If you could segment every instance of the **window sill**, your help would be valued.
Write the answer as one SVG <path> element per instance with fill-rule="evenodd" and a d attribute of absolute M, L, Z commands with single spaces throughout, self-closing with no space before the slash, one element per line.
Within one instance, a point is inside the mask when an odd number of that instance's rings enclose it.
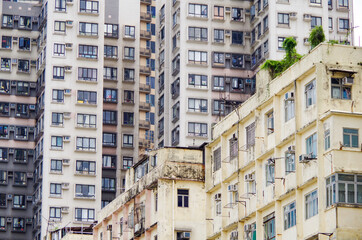
<path fill-rule="evenodd" d="M 193 111 L 189 111 L 188 109 L 187 113 L 190 114 L 195 114 L 208 115 L 208 112 Z"/>
<path fill-rule="evenodd" d="M 77 129 L 82 129 L 93 130 L 97 130 L 97 127 L 92 127 L 80 126 L 78 125 L 74 127 Z"/>
<path fill-rule="evenodd" d="M 207 137 L 209 136 L 205 136 L 193 135 L 189 133 L 188 133 L 186 137 L 189 138 L 205 139 L 209 138 Z"/>
<path fill-rule="evenodd" d="M 53 101 L 50 103 L 55 104 L 64 104 L 64 102 Z"/>
<path fill-rule="evenodd" d="M 0 48 L 0 50 L 5 51 L 12 51 L 14 49 L 10 48 Z"/>
<path fill-rule="evenodd" d="M 31 49 L 27 50 L 28 49 L 18 49 L 17 52 L 30 53 L 31 53 Z"/>
<path fill-rule="evenodd" d="M 77 200 L 86 200 L 95 201 L 96 200 L 95 196 L 93 197 L 81 197 L 77 196 L 79 197 L 75 196 L 74 199 Z"/>
<path fill-rule="evenodd" d="M 217 45 L 225 45 L 225 42 L 224 41 L 220 42 L 222 41 L 212 41 L 212 44 Z"/>
<path fill-rule="evenodd" d="M 314 3 L 309 3 L 309 7 L 315 7 L 322 8 L 322 4 Z"/>
<path fill-rule="evenodd" d="M 53 35 L 66 35 L 66 32 L 55 31 L 54 30 Z"/>
<path fill-rule="evenodd" d="M 189 62 L 185 65 L 192 67 L 208 67 L 208 64 L 206 63 L 202 64 L 198 63 L 192 63 Z"/>
<path fill-rule="evenodd" d="M 78 11 L 79 16 L 80 15 L 93 16 L 99 16 L 99 13 L 86 12 L 82 12 Z"/>
<path fill-rule="evenodd" d="M 94 58 L 82 57 L 78 56 L 77 59 L 79 60 L 94 61 L 98 61 L 98 57 Z"/>
<path fill-rule="evenodd" d="M 348 12 L 349 11 L 349 7 L 343 7 L 337 6 L 336 10 L 340 12 Z"/>
<path fill-rule="evenodd" d="M 118 57 L 114 57 L 104 56 L 104 60 L 117 61 L 120 59 Z"/>
<path fill-rule="evenodd" d="M 82 34 L 78 33 L 77 36 L 83 38 L 81 37 L 87 38 L 98 39 L 99 37 L 99 35 L 84 34 Z"/>
<path fill-rule="evenodd" d="M 30 71 L 25 71 L 17 70 L 17 73 L 20 74 L 26 74 L 30 75 Z"/>
<path fill-rule="evenodd" d="M 194 86 L 196 87 L 188 86 L 187 89 L 194 90 L 208 91 L 209 90 L 208 87 L 202 87 Z"/>
<path fill-rule="evenodd" d="M 92 153 L 96 153 L 98 151 L 94 150 L 88 150 L 76 149 L 73 151 L 78 152 Z"/>
<path fill-rule="evenodd" d="M 50 170 L 50 172 L 48 173 L 58 175 L 62 175 L 64 174 L 60 171 Z"/>
<path fill-rule="evenodd" d="M 118 82 L 118 79 L 105 78 L 103 77 L 104 82 L 105 81 L 114 82 Z"/>
<path fill-rule="evenodd" d="M 51 151 L 64 151 L 64 149 L 62 149 L 50 148 Z"/>
<path fill-rule="evenodd" d="M 64 128 L 64 125 L 63 124 L 59 125 L 54 125 L 52 124 L 49 126 L 59 128 Z"/>
<path fill-rule="evenodd" d="M 97 107 L 97 104 L 82 103 L 81 103 L 77 102 L 76 105 L 80 106 L 84 106 Z"/>
<path fill-rule="evenodd" d="M 92 177 L 94 177 L 98 176 L 94 173 L 95 174 L 91 173 L 87 173 L 77 172 L 77 171 L 73 174 L 76 176 Z M 77 196 L 76 198 L 78 198 Z"/>
<path fill-rule="evenodd" d="M 94 84 L 98 84 L 98 81 L 94 81 L 84 80 L 77 80 L 75 81 L 79 83 Z"/>
<path fill-rule="evenodd" d="M 4 72 L 11 73 L 11 69 L 0 69 L 1 72 Z"/>
<path fill-rule="evenodd" d="M 133 58 L 134 59 L 123 57 L 123 61 L 131 62 L 135 62 L 135 59 Z"/>
<path fill-rule="evenodd" d="M 219 22 L 225 22 L 225 17 L 223 18 L 215 17 L 215 15 L 212 19 L 212 21 Z"/>
<path fill-rule="evenodd" d="M 290 29 L 290 24 L 277 24 L 277 27 L 280 28 L 285 28 Z"/>
<path fill-rule="evenodd" d="M 192 20 L 198 20 L 207 21 L 210 19 L 207 17 L 203 17 L 199 16 L 201 17 L 195 16 L 191 16 L 189 15 L 185 18 Z"/>
<path fill-rule="evenodd" d="M 195 40 L 189 39 L 185 42 L 189 43 L 204 44 L 208 44 L 209 41 L 207 40 Z"/>

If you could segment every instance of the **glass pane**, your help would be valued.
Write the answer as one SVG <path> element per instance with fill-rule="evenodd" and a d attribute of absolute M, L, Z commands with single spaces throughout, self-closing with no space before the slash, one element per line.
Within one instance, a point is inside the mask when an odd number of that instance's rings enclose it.
<path fill-rule="evenodd" d="M 338 198 L 339 202 L 346 202 L 345 189 L 345 184 L 343 183 L 339 183 L 338 186 L 339 190 L 338 188 Z"/>
<path fill-rule="evenodd" d="M 354 198 L 355 194 L 354 190 L 355 192 L 354 188 L 354 184 L 348 184 L 348 190 L 347 195 L 348 193 L 347 197 L 348 195 L 348 203 L 354 203 Z"/>

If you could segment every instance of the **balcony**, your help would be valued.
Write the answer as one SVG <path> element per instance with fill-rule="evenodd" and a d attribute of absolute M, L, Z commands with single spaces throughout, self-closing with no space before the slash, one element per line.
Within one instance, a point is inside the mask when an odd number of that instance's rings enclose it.
<path fill-rule="evenodd" d="M 152 1 L 153 0 L 140 0 L 140 2 L 144 4 L 151 5 Z"/>
<path fill-rule="evenodd" d="M 140 110 L 146 111 L 150 111 L 151 107 L 150 103 L 142 102 L 140 102 L 139 107 Z"/>
<path fill-rule="evenodd" d="M 149 141 L 151 140 L 148 140 L 140 138 L 139 141 L 139 147 L 142 148 L 146 148 L 150 147 L 151 142 Z"/>
<path fill-rule="evenodd" d="M 140 74 L 149 75 L 151 74 L 151 68 L 146 66 L 140 66 Z"/>
<path fill-rule="evenodd" d="M 147 22 L 151 22 L 152 18 L 151 13 L 145 12 L 141 12 L 140 15 L 140 20 L 143 21 Z"/>
<path fill-rule="evenodd" d="M 150 40 L 151 38 L 151 32 L 146 30 L 140 30 L 140 37 L 141 39 L 145 39 Z"/>
<path fill-rule="evenodd" d="M 147 48 L 140 48 L 140 56 L 149 57 L 151 57 L 151 49 Z"/>
<path fill-rule="evenodd" d="M 139 128 L 142 129 L 148 129 L 146 130 L 150 129 L 150 122 L 146 120 L 140 120 L 139 123 Z"/>
<path fill-rule="evenodd" d="M 143 93 L 150 93 L 151 91 L 151 86 L 146 84 L 140 84 L 139 87 L 139 91 Z"/>

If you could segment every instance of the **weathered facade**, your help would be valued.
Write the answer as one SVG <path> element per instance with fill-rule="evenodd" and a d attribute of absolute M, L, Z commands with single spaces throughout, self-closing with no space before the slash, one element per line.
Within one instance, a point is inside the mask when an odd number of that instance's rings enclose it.
<path fill-rule="evenodd" d="M 259 72 L 257 78 L 258 87 L 255 95 L 213 128 L 213 139 L 206 149 L 205 158 L 206 211 L 207 209 L 206 239 L 362 239 L 362 166 L 361 161 L 362 101 L 362 49 L 348 46 L 322 44 L 276 79 L 270 80 L 265 71 Z"/>
<path fill-rule="evenodd" d="M 150 152 L 149 156 L 138 163 L 127 172 L 127 180 L 128 185 L 125 192 L 100 211 L 97 224 L 94 228 L 94 239 L 158 239 L 176 239 L 180 235 L 190 236 L 194 239 L 204 239 L 205 229 L 205 202 L 204 179 L 204 168 L 202 155 L 202 151 L 198 149 L 178 148 L 166 148 Z"/>

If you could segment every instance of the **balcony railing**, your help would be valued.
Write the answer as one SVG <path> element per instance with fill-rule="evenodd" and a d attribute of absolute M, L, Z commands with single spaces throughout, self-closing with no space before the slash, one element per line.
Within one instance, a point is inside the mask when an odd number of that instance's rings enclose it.
<path fill-rule="evenodd" d="M 146 66 L 140 66 L 140 74 L 150 75 L 151 73 L 151 68 Z"/>
<path fill-rule="evenodd" d="M 146 84 L 139 84 L 139 91 L 145 93 L 150 93 L 151 89 L 151 86 Z"/>
<path fill-rule="evenodd" d="M 139 123 L 139 128 L 144 129 L 150 129 L 150 122 L 146 120 L 140 120 Z"/>
<path fill-rule="evenodd" d="M 145 12 L 141 12 L 140 15 L 140 20 L 143 21 L 150 22 L 152 19 L 151 13 Z"/>
<path fill-rule="evenodd" d="M 140 55 L 143 56 L 150 57 L 151 55 L 151 49 L 147 48 L 140 48 Z"/>
<path fill-rule="evenodd" d="M 151 32 L 146 30 L 141 30 L 140 33 L 140 37 L 146 39 L 151 39 Z"/>
<path fill-rule="evenodd" d="M 150 107 L 150 103 L 142 102 L 140 102 L 139 107 L 140 110 L 150 111 L 151 105 Z"/>
<path fill-rule="evenodd" d="M 153 0 L 140 0 L 140 2 L 148 5 L 151 5 L 152 1 Z"/>

